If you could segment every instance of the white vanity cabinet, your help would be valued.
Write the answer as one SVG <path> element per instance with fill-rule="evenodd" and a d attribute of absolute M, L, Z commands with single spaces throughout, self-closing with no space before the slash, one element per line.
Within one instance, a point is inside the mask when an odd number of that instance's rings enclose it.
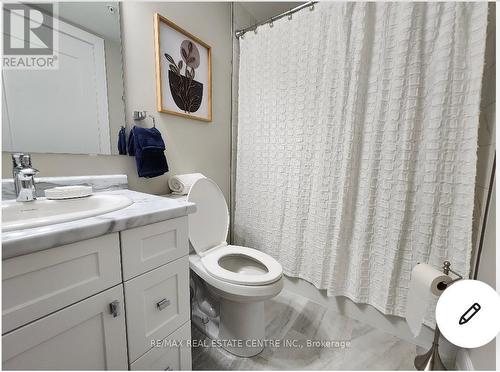
<path fill-rule="evenodd" d="M 187 347 L 187 340 L 191 340 L 191 329 L 189 321 L 169 336 L 163 340 L 163 345 L 152 349 L 132 363 L 130 367 L 131 370 L 164 370 L 168 371 L 183 370 L 191 370 L 191 352 L 189 347 Z"/>
<path fill-rule="evenodd" d="M 124 231 L 121 236 L 125 296 L 126 300 L 127 326 L 127 332 L 129 343 L 129 358 L 131 364 L 153 347 L 150 341 L 164 339 L 190 320 L 189 275 L 187 216 Z"/>
<path fill-rule="evenodd" d="M 119 285 L 75 304 L 4 335 L 2 341 L 3 351 L 2 355 L 3 363 L 2 367 L 6 370 L 69 370 L 76 369 L 99 370 L 105 369 L 118 370 L 128 369 L 125 330 L 125 315 L 123 309 L 123 286 Z M 109 310 L 109 304 L 114 302 L 118 305 L 116 318 Z"/>
<path fill-rule="evenodd" d="M 189 251 L 188 238 L 188 221 L 187 217 L 181 217 L 127 230 L 121 232 L 121 248 L 122 254 L 123 276 L 124 280 L 126 281 L 148 271 L 187 255 Z"/>
<path fill-rule="evenodd" d="M 177 260 L 155 269 L 129 281 L 125 282 L 125 293 L 127 300 L 126 306 L 127 318 L 127 330 L 129 342 L 129 354 L 131 362 L 133 362 L 151 348 L 151 340 L 162 340 L 188 321 L 190 312 L 189 301 L 189 284 L 188 257 L 183 257 Z"/>
<path fill-rule="evenodd" d="M 99 237 L 29 254 L 16 257 L 3 261 L 2 270 L 2 335 L 22 325 L 42 317 L 94 294 L 121 283 L 119 232 Z"/>
<path fill-rule="evenodd" d="M 28 254 L 3 260 L 2 286 L 3 290 L 2 368 L 9 370 L 77 370 L 176 369 L 191 370 L 191 352 L 187 342 L 190 338 L 189 272 L 187 218 L 184 216 Z M 157 343 L 162 340 L 173 342 L 171 347 L 168 342 L 159 343 L 160 347 L 153 347 L 152 340 Z"/>

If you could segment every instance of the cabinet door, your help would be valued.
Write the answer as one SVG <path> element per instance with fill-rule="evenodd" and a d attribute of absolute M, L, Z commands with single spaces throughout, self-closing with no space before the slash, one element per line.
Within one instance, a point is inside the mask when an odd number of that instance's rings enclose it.
<path fill-rule="evenodd" d="M 127 355 L 123 301 L 123 286 L 119 285 L 9 333 L 2 337 L 2 366 L 4 370 L 86 370 L 127 369 L 128 364 Z M 116 304 L 118 312 L 112 315 L 110 305 L 112 303 Z"/>
<path fill-rule="evenodd" d="M 136 360 L 130 367 L 131 370 L 163 370 L 168 371 L 187 370 L 191 370 L 191 349 L 188 343 L 191 338 L 191 327 L 190 322 L 187 322 L 177 330 L 165 339 L 158 343 L 158 345 Z"/>
<path fill-rule="evenodd" d="M 116 285 L 121 282 L 120 250 L 118 233 L 114 233 L 103 236 L 8 259 L 2 262 L 2 335 L 26 324 Z"/>
<path fill-rule="evenodd" d="M 189 295 L 189 268 L 188 257 L 186 256 L 135 278 L 125 282 L 125 289 L 127 320 L 127 328 L 130 362 L 134 361 L 152 347 L 152 340 L 164 339 L 188 320 L 190 316 Z"/>

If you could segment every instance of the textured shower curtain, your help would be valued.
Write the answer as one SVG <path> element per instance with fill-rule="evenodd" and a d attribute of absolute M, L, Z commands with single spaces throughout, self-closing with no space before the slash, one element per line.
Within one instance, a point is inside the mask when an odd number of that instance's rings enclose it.
<path fill-rule="evenodd" d="M 234 236 L 235 243 L 257 248 L 275 257 L 283 266 L 285 274 L 304 279 L 333 296 L 344 295 L 357 302 L 371 304 L 384 313 L 403 316 L 412 267 L 419 262 L 427 262 L 439 267 L 446 258 L 458 272 L 468 273 L 470 265 L 473 205 L 481 80 L 483 67 L 487 12 L 487 3 L 325 3 L 293 15 L 292 21 L 285 18 L 246 34 L 240 41 L 238 128 Z"/>

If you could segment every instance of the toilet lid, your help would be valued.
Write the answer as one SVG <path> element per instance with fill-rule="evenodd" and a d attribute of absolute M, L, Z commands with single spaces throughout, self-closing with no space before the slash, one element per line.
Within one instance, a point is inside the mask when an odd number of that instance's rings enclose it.
<path fill-rule="evenodd" d="M 192 186 L 187 196 L 187 200 L 196 204 L 196 212 L 188 215 L 189 229 L 189 239 L 193 247 L 198 254 L 222 244 L 226 241 L 229 225 L 229 216 L 227 204 L 221 191 L 215 182 L 207 178 L 203 178 L 196 181 Z"/>

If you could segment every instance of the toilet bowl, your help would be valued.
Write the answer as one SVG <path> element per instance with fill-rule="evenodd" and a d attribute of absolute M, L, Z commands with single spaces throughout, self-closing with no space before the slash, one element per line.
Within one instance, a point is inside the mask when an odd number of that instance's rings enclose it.
<path fill-rule="evenodd" d="M 229 213 L 224 197 L 217 184 L 208 178 L 195 181 L 189 192 L 187 200 L 196 204 L 197 211 L 189 216 L 189 238 L 193 251 L 189 256 L 190 268 L 202 280 L 209 291 L 218 301 L 218 315 L 215 319 L 212 312 L 203 315 L 203 330 L 209 337 L 218 339 L 221 347 L 238 356 L 247 357 L 256 355 L 263 350 L 265 334 L 264 301 L 279 294 L 283 287 L 282 267 L 274 258 L 258 250 L 241 246 L 227 245 L 226 241 L 229 225 Z M 203 313 L 198 307 L 192 312 Z M 207 329 L 216 329 L 216 332 L 206 332 Z"/>

